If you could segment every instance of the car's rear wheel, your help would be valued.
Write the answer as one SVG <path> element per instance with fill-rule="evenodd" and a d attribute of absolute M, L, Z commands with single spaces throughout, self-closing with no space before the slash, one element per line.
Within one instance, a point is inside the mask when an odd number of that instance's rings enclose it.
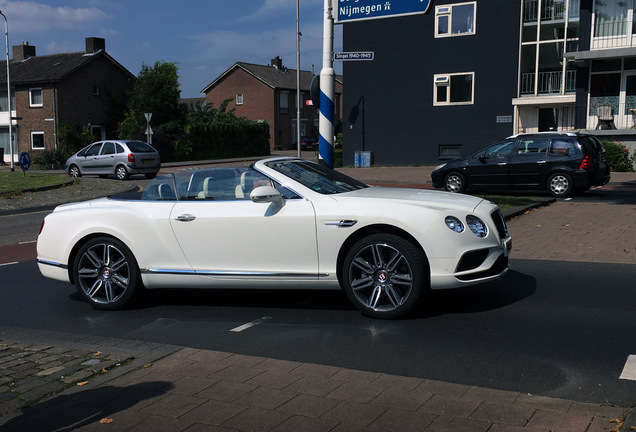
<path fill-rule="evenodd" d="M 571 195 L 574 188 L 574 185 L 572 179 L 568 174 L 564 173 L 556 173 L 549 176 L 547 183 L 547 189 L 550 194 L 555 197 L 567 197 Z"/>
<path fill-rule="evenodd" d="M 126 168 L 122 165 L 118 165 L 116 168 L 115 172 L 116 176 L 119 180 L 124 180 L 128 179 L 129 175 L 129 174 Z"/>
<path fill-rule="evenodd" d="M 367 236 L 354 244 L 345 257 L 342 272 L 342 278 L 345 291 L 352 303 L 365 314 L 377 318 L 395 318 L 403 316 L 414 309 L 419 303 L 423 294 L 428 290 L 428 278 L 426 272 L 427 266 L 425 254 L 409 241 L 396 235 L 380 233 Z"/>
<path fill-rule="evenodd" d="M 71 165 L 69 168 L 68 172 L 70 177 L 74 178 L 78 178 L 82 175 L 80 170 L 78 166 L 76 165 Z"/>
<path fill-rule="evenodd" d="M 466 182 L 465 177 L 461 174 L 457 172 L 451 172 L 445 176 L 443 183 L 444 189 L 447 191 L 457 193 L 463 193 L 466 188 Z"/>
<path fill-rule="evenodd" d="M 105 310 L 111 310 L 120 308 L 130 303 L 141 286 L 140 273 L 135 259 L 131 251 L 121 242 L 113 238 L 105 237 L 100 237 L 89 240 L 79 249 L 73 264 L 74 280 L 79 293 L 82 297 L 96 309 Z"/>

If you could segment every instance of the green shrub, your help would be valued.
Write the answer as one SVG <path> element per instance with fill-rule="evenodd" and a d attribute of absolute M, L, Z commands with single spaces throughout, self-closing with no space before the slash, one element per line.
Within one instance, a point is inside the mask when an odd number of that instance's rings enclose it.
<path fill-rule="evenodd" d="M 608 140 L 601 142 L 606 151 L 607 162 L 613 172 L 634 172 L 634 164 L 636 160 L 636 151 L 630 155 L 629 149 L 621 143 L 617 141 L 607 141 Z"/>
<path fill-rule="evenodd" d="M 51 150 L 45 150 L 40 154 L 34 157 L 34 163 L 41 165 L 45 169 L 60 169 L 64 167 L 65 162 L 67 158 L 63 150 L 57 149 L 53 149 Z"/>

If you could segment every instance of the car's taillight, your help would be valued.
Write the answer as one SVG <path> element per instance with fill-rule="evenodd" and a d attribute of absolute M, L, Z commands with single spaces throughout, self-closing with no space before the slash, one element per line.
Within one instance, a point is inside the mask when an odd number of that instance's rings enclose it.
<path fill-rule="evenodd" d="M 581 163 L 579 167 L 579 169 L 583 170 L 586 169 L 591 169 L 592 167 L 592 158 L 588 155 L 589 156 L 585 156 Z"/>
<path fill-rule="evenodd" d="M 133 163 L 135 162 L 135 158 L 134 154 L 130 153 L 128 155 L 128 162 Z"/>

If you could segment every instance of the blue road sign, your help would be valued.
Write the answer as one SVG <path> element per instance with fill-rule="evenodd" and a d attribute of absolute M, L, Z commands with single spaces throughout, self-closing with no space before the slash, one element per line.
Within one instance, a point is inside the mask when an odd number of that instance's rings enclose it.
<path fill-rule="evenodd" d="M 31 164 L 31 159 L 28 153 L 24 151 L 20 153 L 18 161 L 20 166 L 23 171 L 27 171 L 30 168 Z"/>
<path fill-rule="evenodd" d="M 335 23 L 341 23 L 362 20 L 385 18 L 425 13 L 430 6 L 431 0 L 394 0 L 390 1 L 386 0 L 333 0 L 337 3 L 335 15 Z"/>

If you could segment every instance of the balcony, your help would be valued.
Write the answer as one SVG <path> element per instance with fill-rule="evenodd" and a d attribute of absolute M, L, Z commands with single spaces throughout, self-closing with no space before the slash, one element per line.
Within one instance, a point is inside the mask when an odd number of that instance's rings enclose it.
<path fill-rule="evenodd" d="M 562 91 L 563 82 L 562 79 L 563 74 L 562 71 L 550 71 L 538 73 L 537 90 L 535 95 L 535 73 L 522 73 L 521 78 L 521 86 L 520 93 L 522 97 L 527 96 L 543 96 L 550 95 L 571 94 L 575 92 L 576 88 L 576 71 L 572 70 L 566 71 L 565 89 Z"/>

